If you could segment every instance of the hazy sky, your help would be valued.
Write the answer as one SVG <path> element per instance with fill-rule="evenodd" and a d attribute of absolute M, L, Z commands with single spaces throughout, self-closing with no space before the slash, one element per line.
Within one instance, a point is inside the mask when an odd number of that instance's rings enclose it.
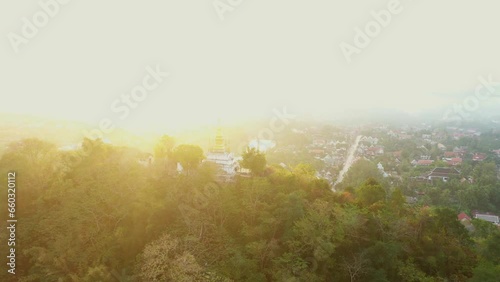
<path fill-rule="evenodd" d="M 22 34 L 33 35 L 22 18 L 43 25 L 43 8 L 34 1 L 0 1 L 0 74 L 1 112 L 24 113 L 81 120 L 94 124 L 107 117 L 118 125 L 128 128 L 149 128 L 168 129 L 202 122 L 214 123 L 217 119 L 234 120 L 256 116 L 272 116 L 272 108 L 287 106 L 290 112 L 309 112 L 321 116 L 330 116 L 354 109 L 363 109 L 377 106 L 412 111 L 448 103 L 454 95 L 473 90 L 479 83 L 478 76 L 490 75 L 500 82 L 500 4 L 499 0 L 479 1 L 454 0 L 432 1 L 381 1 L 283 0 L 267 1 L 207 0 L 119 1 L 73 0 L 66 4 L 48 5 L 54 16 L 30 38 Z M 148 74 L 146 67 L 156 67 L 171 74 L 127 115 L 112 110 L 111 106 L 123 94 L 142 84 Z M 340 47 L 342 41 L 355 47 L 355 28 L 364 29 L 374 18 L 372 11 L 388 10 L 388 4 L 393 10 L 390 22 L 371 38 L 370 44 L 352 55 L 349 64 Z M 214 3 L 221 9 L 232 3 L 231 10 L 217 12 Z"/>

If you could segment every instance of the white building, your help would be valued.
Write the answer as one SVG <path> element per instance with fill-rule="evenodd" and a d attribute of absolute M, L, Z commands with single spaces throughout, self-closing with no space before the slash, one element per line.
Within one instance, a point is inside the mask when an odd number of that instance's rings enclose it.
<path fill-rule="evenodd" d="M 480 214 L 476 214 L 475 217 L 477 219 L 479 219 L 491 222 L 498 225 L 500 222 L 499 216 L 494 215 Z"/>
<path fill-rule="evenodd" d="M 249 146 L 250 148 L 254 148 L 260 151 L 261 152 L 265 152 L 275 147 L 276 146 L 276 142 L 274 140 L 258 139 L 254 139 L 249 142 Z"/>
<path fill-rule="evenodd" d="M 225 175 L 230 177 L 235 175 L 240 169 L 238 160 L 233 154 L 229 152 L 227 148 L 227 144 L 222 134 L 221 128 L 217 128 L 217 133 L 216 133 L 214 145 L 210 148 L 206 156 L 206 161 L 214 163 L 220 168 Z"/>

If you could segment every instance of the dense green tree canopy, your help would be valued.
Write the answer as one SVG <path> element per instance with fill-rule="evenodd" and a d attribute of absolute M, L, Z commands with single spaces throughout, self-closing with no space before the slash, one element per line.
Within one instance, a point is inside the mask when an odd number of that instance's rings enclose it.
<path fill-rule="evenodd" d="M 1 180 L 5 183 L 6 171 L 17 170 L 19 177 L 20 218 L 18 264 L 17 281 L 111 281 L 115 280 L 144 281 L 468 281 L 494 281 L 499 272 L 499 231 L 488 227 L 477 233 L 469 233 L 457 219 L 455 209 L 406 204 L 400 189 L 392 189 L 376 178 L 369 178 L 355 172 L 347 178 L 353 189 L 333 193 L 325 181 L 317 178 L 310 165 L 300 165 L 290 170 L 272 164 L 262 176 L 237 177 L 231 182 L 217 182 L 214 167 L 207 165 L 198 166 L 204 155 L 199 147 L 181 144 L 173 150 L 173 156 L 187 168 L 197 170 L 191 174 L 158 174 L 154 167 L 140 164 L 141 152 L 128 148 L 112 146 L 99 141 L 85 140 L 81 149 L 69 152 L 58 151 L 53 145 L 37 140 L 25 140 L 10 146 L 0 160 Z M 12 281 L 4 271 L 0 276 L 0 281 Z M 370 165 L 361 163 L 371 174 L 376 173 Z M 0 241 L 6 242 L 5 232 L 1 232 Z M 0 247 L 3 254 L 7 253 L 5 244 Z"/>
<path fill-rule="evenodd" d="M 180 163 L 185 170 L 189 171 L 195 168 L 200 164 L 204 157 L 203 150 L 199 146 L 187 144 L 181 144 L 173 149 L 173 159 Z"/>
<path fill-rule="evenodd" d="M 266 165 L 266 159 L 265 155 L 254 148 L 247 148 L 245 152 L 243 153 L 242 157 L 241 166 L 244 168 L 250 169 L 253 175 L 262 175 L 265 169 Z"/>

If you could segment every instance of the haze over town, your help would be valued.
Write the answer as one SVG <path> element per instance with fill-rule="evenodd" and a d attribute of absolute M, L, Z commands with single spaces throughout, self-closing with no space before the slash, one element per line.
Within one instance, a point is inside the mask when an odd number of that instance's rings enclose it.
<path fill-rule="evenodd" d="M 322 1 L 314 4 L 300 1 L 274 1 L 265 4 L 246 1 L 220 19 L 209 1 L 194 3 L 171 1 L 152 3 L 125 3 L 116 0 L 103 2 L 91 1 L 73 1 L 61 6 L 59 12 L 25 44 L 19 44 L 17 54 L 9 40 L 2 40 L 0 75 L 5 78 L 0 85 L 0 91 L 10 102 L 0 104 L 0 112 L 19 113 L 83 121 L 91 125 L 108 116 L 125 129 L 162 131 L 203 124 L 215 124 L 219 118 L 227 122 L 269 117 L 272 108 L 286 106 L 298 114 L 307 114 L 332 120 L 373 109 L 418 113 L 427 110 L 445 109 L 463 101 L 480 84 L 479 77 L 500 81 L 499 56 L 500 43 L 495 37 L 498 18 L 495 10 L 486 5 L 462 1 L 399 1 L 398 14 L 393 14 L 388 23 L 359 54 L 353 54 L 349 64 L 340 46 L 342 42 L 355 46 L 356 27 L 362 30 L 373 18 L 372 12 L 386 11 L 389 1 L 371 1 L 367 3 L 341 3 Z M 171 75 L 123 120 L 111 108 L 113 101 L 132 91 L 147 73 L 146 68 L 157 66 Z M 6 33 L 22 34 L 24 26 L 23 17 L 30 19 L 41 8 L 29 2 L 0 3 L 1 32 Z M 499 98 L 492 98 L 482 104 L 499 106 Z M 448 13 L 451 4 L 454 12 Z"/>
<path fill-rule="evenodd" d="M 409 0 L 321 1 L 278 0 L 272 1 L 216 0 L 199 1 L 38 0 L 0 2 L 0 91 L 0 243 L 0 281 L 197 281 L 201 282 L 336 281 L 358 282 L 387 281 L 442 281 L 497 282 L 500 274 L 500 57 L 498 1 L 413 1 Z"/>

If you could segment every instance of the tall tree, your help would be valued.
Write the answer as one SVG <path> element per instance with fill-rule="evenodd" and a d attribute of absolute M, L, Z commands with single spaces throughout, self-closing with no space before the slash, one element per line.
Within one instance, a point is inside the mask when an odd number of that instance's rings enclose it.
<path fill-rule="evenodd" d="M 267 163 L 265 155 L 258 150 L 254 148 L 250 148 L 248 146 L 246 150 L 243 154 L 243 158 L 241 162 L 241 166 L 244 168 L 250 169 L 250 170 L 254 176 L 261 175 L 264 171 Z"/>
<path fill-rule="evenodd" d="M 199 146 L 187 144 L 183 144 L 176 147 L 173 151 L 173 156 L 174 160 L 180 163 L 184 169 L 188 172 L 198 167 L 204 157 L 203 150 Z"/>
<path fill-rule="evenodd" d="M 362 185 L 357 189 L 356 193 L 359 200 L 362 205 L 367 207 L 372 205 L 378 202 L 382 202 L 386 200 L 386 193 L 383 187 L 374 179 L 370 178 Z"/>
<path fill-rule="evenodd" d="M 166 159 L 172 157 L 172 153 L 175 145 L 175 139 L 172 137 L 167 135 L 163 135 L 155 146 L 154 151 L 154 155 L 156 159 Z"/>
<path fill-rule="evenodd" d="M 175 144 L 175 139 L 172 137 L 167 135 L 163 135 L 155 146 L 154 149 L 154 155 L 156 167 L 160 169 L 160 173 L 164 173 L 165 169 L 170 172 L 175 170 L 175 162 L 173 158 L 173 151 Z"/>
<path fill-rule="evenodd" d="M 142 281 L 200 281 L 200 277 L 203 269 L 196 261 L 194 257 L 188 252 L 182 250 L 182 248 L 179 244 L 179 240 L 172 238 L 169 234 L 165 234 L 157 240 L 147 245 L 141 255 L 140 265 L 138 266 L 140 270 Z"/>

